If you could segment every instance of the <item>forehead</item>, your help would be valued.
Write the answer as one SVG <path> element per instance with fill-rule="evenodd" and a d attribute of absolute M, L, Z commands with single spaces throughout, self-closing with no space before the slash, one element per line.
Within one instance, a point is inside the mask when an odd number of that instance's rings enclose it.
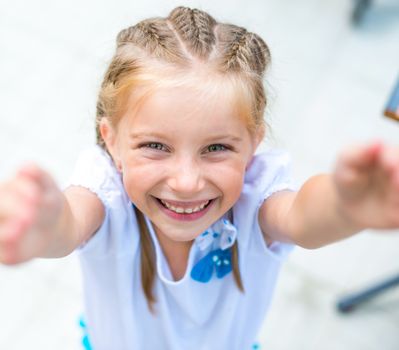
<path fill-rule="evenodd" d="M 155 90 L 135 104 L 133 98 L 132 107 L 125 116 L 126 120 L 126 126 L 137 131 L 141 129 L 154 129 L 173 132 L 192 131 L 214 133 L 227 132 L 244 132 L 246 129 L 246 123 L 240 116 L 240 111 L 231 92 L 213 87 L 209 89 L 183 86 L 159 89 Z"/>

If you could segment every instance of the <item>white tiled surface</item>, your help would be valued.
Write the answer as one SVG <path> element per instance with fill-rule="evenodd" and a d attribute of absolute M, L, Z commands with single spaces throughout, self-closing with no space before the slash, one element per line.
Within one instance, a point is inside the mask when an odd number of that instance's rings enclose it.
<path fill-rule="evenodd" d="M 177 4 L 189 4 L 209 11 L 219 19 L 242 25 L 262 35 L 271 47 L 273 62 L 269 75 L 270 106 L 267 118 L 274 130 L 266 143 L 286 148 L 292 153 L 294 171 L 299 183 L 314 173 L 330 170 L 338 151 L 347 144 L 377 137 L 397 145 L 399 125 L 382 117 L 381 112 L 399 72 L 399 3 L 395 0 L 375 0 L 375 5 L 360 28 L 350 27 L 349 20 L 352 0 L 270 0 L 168 1 L 77 1 L 59 2 L 53 1 L 1 0 L 0 5 L 0 148 L 1 152 L 0 179 L 6 178 L 26 159 L 35 160 L 50 170 L 61 184 L 67 179 L 79 150 L 93 142 L 93 124 L 96 94 L 101 76 L 110 57 L 118 30 L 142 18 L 165 14 Z M 399 272 L 399 234 L 366 233 L 316 251 L 295 250 L 283 270 L 273 306 L 260 337 L 265 349 L 274 350 L 331 350 L 399 350 L 399 288 L 392 290 L 350 316 L 341 316 L 334 311 L 337 296 Z M 0 349 L 14 350 L 31 349 L 79 349 L 79 331 L 76 325 L 76 319 L 81 309 L 81 290 L 79 269 L 75 256 L 58 260 L 37 260 L 18 267 L 0 267 Z"/>

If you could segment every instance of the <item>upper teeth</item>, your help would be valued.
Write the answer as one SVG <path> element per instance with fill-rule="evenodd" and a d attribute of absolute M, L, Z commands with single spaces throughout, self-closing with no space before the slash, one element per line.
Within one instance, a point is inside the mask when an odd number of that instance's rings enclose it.
<path fill-rule="evenodd" d="M 194 207 L 190 208 L 184 208 L 176 206 L 173 205 L 164 200 L 161 199 L 161 201 L 168 209 L 173 211 L 177 213 L 188 213 L 188 214 L 200 211 L 201 210 L 209 203 L 209 200 L 206 201 Z"/>

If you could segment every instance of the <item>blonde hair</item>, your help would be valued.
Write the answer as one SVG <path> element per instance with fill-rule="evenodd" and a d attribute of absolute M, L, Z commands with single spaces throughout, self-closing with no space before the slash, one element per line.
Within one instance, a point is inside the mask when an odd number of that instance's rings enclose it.
<path fill-rule="evenodd" d="M 234 90 L 240 116 L 246 119 L 249 131 L 264 134 L 264 121 L 263 114 L 267 103 L 263 83 L 263 75 L 270 61 L 270 52 L 264 41 L 257 35 L 235 25 L 220 23 L 204 11 L 177 6 L 166 18 L 157 18 L 147 19 L 121 31 L 118 35 L 116 52 L 107 70 L 102 83 L 97 103 L 96 122 L 97 143 L 105 149 L 105 144 L 100 132 L 100 121 L 106 117 L 115 128 L 133 96 L 135 106 L 159 87 L 185 85 L 200 75 L 201 82 L 205 83 L 204 76 L 209 77 L 210 83 L 222 82 Z M 136 212 L 140 229 L 141 249 L 141 279 L 144 292 L 151 310 L 155 301 L 153 286 L 155 275 L 155 257 L 154 248 L 142 213 L 136 207 Z M 233 273 L 238 289 L 244 290 L 238 266 L 238 248 L 236 242 L 233 246 Z M 201 69 L 206 71 L 201 77 Z"/>

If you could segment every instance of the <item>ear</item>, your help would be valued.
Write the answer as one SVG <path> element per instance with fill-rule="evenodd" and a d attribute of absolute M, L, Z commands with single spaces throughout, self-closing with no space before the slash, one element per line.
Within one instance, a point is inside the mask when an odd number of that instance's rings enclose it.
<path fill-rule="evenodd" d="M 255 134 L 254 143 L 254 150 L 255 152 L 261 142 L 263 141 L 265 137 L 266 129 L 265 125 L 261 125 L 258 129 Z"/>
<path fill-rule="evenodd" d="M 100 122 L 100 130 L 101 136 L 105 143 L 106 147 L 108 151 L 111 155 L 115 165 L 118 171 L 122 173 L 122 169 L 117 140 L 117 131 L 111 124 L 108 119 L 109 118 L 103 117 Z"/>
<path fill-rule="evenodd" d="M 254 154 L 260 144 L 264 139 L 265 135 L 265 128 L 262 126 L 257 129 L 252 136 L 252 148 L 253 154 Z"/>
<path fill-rule="evenodd" d="M 256 151 L 258 147 L 263 140 L 265 135 L 265 131 L 263 127 L 262 126 L 253 136 L 252 149 L 251 156 L 247 163 L 245 170 L 247 170 L 250 165 L 251 164 Z"/>

